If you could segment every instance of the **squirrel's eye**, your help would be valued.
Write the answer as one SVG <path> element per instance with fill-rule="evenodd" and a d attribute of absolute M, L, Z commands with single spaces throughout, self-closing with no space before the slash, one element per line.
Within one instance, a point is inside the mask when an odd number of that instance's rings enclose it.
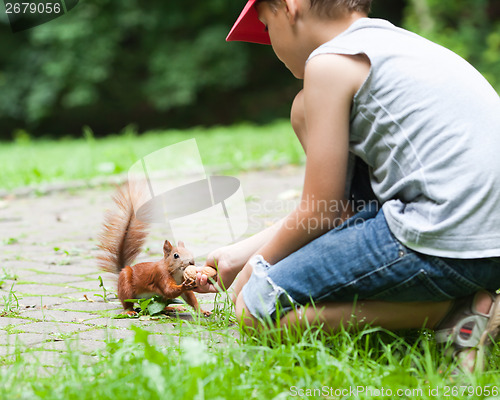
<path fill-rule="evenodd" d="M 174 253 L 174 259 L 176 259 L 180 258 L 179 254 L 178 253 Z"/>

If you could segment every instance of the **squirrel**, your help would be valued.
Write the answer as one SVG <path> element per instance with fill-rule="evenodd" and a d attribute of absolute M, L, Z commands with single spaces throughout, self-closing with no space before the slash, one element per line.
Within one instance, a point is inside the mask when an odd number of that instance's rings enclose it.
<path fill-rule="evenodd" d="M 195 264 L 193 255 L 184 247 L 184 243 L 179 241 L 178 246 L 174 247 L 167 239 L 163 246 L 164 257 L 157 262 L 144 262 L 133 265 L 131 264 L 142 250 L 147 234 L 148 224 L 136 218 L 131 195 L 128 185 L 124 185 L 113 198 L 118 208 L 117 212 L 108 211 L 105 218 L 98 248 L 103 252 L 97 256 L 99 266 L 102 270 L 113 273 L 118 274 L 118 280 L 117 293 L 126 314 L 131 315 L 137 314 L 133 309 L 133 303 L 124 300 L 158 295 L 165 299 L 171 299 L 182 296 L 185 301 L 197 311 L 209 316 L 211 312 L 202 310 L 192 290 L 197 286 L 193 279 L 184 279 L 183 274 L 186 267 Z M 167 307 L 165 311 L 173 311 L 172 307 Z"/>

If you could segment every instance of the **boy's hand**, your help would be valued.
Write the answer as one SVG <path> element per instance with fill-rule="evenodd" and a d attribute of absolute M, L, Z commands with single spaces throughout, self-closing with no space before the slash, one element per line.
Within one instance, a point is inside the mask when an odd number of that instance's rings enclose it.
<path fill-rule="evenodd" d="M 207 275 L 201 273 L 202 267 L 197 267 L 198 273 L 196 279 L 197 288 L 194 290 L 199 293 L 218 293 L 227 290 L 234 280 L 240 269 L 234 267 L 231 263 L 229 253 L 227 248 L 221 248 L 214 251 L 209 254 L 205 263 L 205 266 L 209 266 L 215 268 L 217 271 L 217 276 L 212 279 L 216 282 L 214 283 L 208 279 Z"/>

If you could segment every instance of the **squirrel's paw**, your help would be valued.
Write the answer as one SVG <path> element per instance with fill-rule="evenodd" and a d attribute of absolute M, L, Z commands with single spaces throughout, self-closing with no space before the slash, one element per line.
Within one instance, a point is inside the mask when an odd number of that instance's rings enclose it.
<path fill-rule="evenodd" d="M 196 288 L 197 287 L 196 282 L 194 279 L 188 278 L 187 279 L 186 278 L 182 284 L 183 289 L 187 290 L 191 290 Z"/>
<path fill-rule="evenodd" d="M 202 313 L 205 317 L 209 317 L 213 314 L 212 313 L 211 311 L 203 311 L 202 309 Z"/>

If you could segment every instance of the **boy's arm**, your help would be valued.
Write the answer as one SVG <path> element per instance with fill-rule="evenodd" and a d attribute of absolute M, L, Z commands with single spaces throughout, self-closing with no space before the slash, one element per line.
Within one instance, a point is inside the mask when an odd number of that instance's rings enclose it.
<path fill-rule="evenodd" d="M 218 272 L 217 285 L 213 285 L 206 276 L 201 276 L 196 278 L 196 282 L 198 287 L 195 291 L 202 293 L 207 292 L 218 292 L 222 288 L 227 288 L 231 285 L 238 274 L 249 260 L 265 243 L 269 242 L 278 230 L 283 222 L 283 218 L 271 226 L 250 237 L 230 245 L 219 248 L 208 254 L 205 265 L 217 268 Z"/>
<path fill-rule="evenodd" d="M 315 57 L 307 64 L 304 81 L 304 96 L 307 133 L 307 156 L 304 187 L 300 205 L 285 220 L 272 239 L 258 251 L 269 263 L 273 264 L 282 259 L 332 228 L 340 222 L 343 207 L 347 207 L 347 202 L 344 198 L 344 194 L 349 145 L 349 130 L 350 110 L 353 97 L 368 75 L 370 66 L 366 58 L 362 56 L 346 56 L 329 54 Z"/>

